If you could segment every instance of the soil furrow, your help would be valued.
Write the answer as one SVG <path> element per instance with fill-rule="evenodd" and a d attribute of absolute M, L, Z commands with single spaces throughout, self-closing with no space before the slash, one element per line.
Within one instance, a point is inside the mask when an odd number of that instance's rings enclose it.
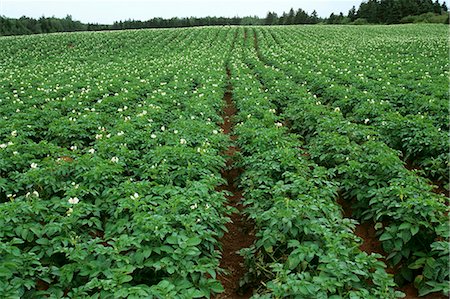
<path fill-rule="evenodd" d="M 236 208 L 238 211 L 234 213 L 230 216 L 231 222 L 226 225 L 228 232 L 220 239 L 223 254 L 220 265 L 220 267 L 228 272 L 218 277 L 225 289 L 223 293 L 216 296 L 215 298 L 249 298 L 252 293 L 252 289 L 245 286 L 240 286 L 239 282 L 246 272 L 244 264 L 244 258 L 239 255 L 239 250 L 250 247 L 253 243 L 255 239 L 254 226 L 242 213 L 243 207 L 241 203 L 242 193 L 238 187 L 236 182 L 243 170 L 235 166 L 235 154 L 240 150 L 235 146 L 230 146 L 224 154 L 227 158 L 226 168 L 222 172 L 222 176 L 228 183 L 220 188 L 231 193 L 227 197 L 229 206 Z M 229 135 L 231 140 L 237 139 L 232 133 L 233 127 L 233 122 L 232 118 L 236 114 L 237 110 L 232 99 L 232 87 L 230 83 L 224 95 L 224 100 L 226 105 L 223 111 L 223 116 L 224 122 L 222 126 L 223 133 Z M 227 69 L 228 81 L 231 76 L 229 69 Z"/>

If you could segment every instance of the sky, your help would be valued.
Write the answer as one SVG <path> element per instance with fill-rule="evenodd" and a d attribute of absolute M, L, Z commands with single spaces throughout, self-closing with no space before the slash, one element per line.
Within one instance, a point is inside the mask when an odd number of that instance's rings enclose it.
<path fill-rule="evenodd" d="M 362 0 L 320 0 L 316 1 L 306 0 L 189 0 L 185 1 L 179 0 L 55 0 L 0 0 L 0 15 L 13 18 L 24 16 L 38 18 L 42 16 L 51 17 L 64 17 L 70 14 L 73 19 L 88 23 L 111 24 L 115 21 L 131 19 L 140 20 L 146 20 L 156 17 L 170 18 L 175 17 L 189 17 L 222 16 L 226 17 L 255 15 L 261 17 L 265 17 L 268 11 L 273 11 L 279 14 L 292 8 L 296 9 L 301 8 L 310 13 L 315 9 L 321 17 L 328 17 L 332 12 L 337 13 L 342 11 L 345 15 L 354 4 L 357 8 Z"/>

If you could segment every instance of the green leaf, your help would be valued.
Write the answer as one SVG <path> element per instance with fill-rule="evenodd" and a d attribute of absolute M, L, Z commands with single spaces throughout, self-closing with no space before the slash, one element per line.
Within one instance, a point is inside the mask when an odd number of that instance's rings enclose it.
<path fill-rule="evenodd" d="M 167 240 L 167 243 L 175 245 L 178 244 L 178 239 L 176 235 L 172 235 L 168 237 L 167 236 L 166 242 Z"/>
<path fill-rule="evenodd" d="M 392 235 L 388 232 L 384 232 L 380 237 L 379 239 L 380 241 L 384 241 L 392 239 Z"/>
<path fill-rule="evenodd" d="M 200 244 L 201 243 L 201 239 L 198 237 L 191 237 L 193 238 L 189 238 L 186 242 L 187 245 L 190 246 L 196 246 Z"/>

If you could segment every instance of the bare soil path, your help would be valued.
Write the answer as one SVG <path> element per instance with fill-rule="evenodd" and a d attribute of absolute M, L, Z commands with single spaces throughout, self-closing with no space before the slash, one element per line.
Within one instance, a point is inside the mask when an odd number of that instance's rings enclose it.
<path fill-rule="evenodd" d="M 228 272 L 218 277 L 225 289 L 223 293 L 216 296 L 217 299 L 221 298 L 249 298 L 252 294 L 252 289 L 247 286 L 240 286 L 239 282 L 246 272 L 243 257 L 238 254 L 240 249 L 250 247 L 255 240 L 254 225 L 242 212 L 244 206 L 241 204 L 242 192 L 237 185 L 237 180 L 243 170 L 234 166 L 235 154 L 240 150 L 235 146 L 230 146 L 224 154 L 227 158 L 226 168 L 222 172 L 222 177 L 227 181 L 227 185 L 221 186 L 220 190 L 226 190 L 232 194 L 227 197 L 229 206 L 235 207 L 238 211 L 230 216 L 232 222 L 227 224 L 228 231 L 220 240 L 222 247 L 223 254 L 220 267 Z M 237 111 L 232 98 L 232 87 L 230 83 L 224 95 L 224 99 L 226 105 L 223 111 L 223 116 L 224 122 L 222 126 L 223 133 L 229 135 L 231 140 L 236 140 L 236 136 L 232 135 L 233 125 L 233 117 Z M 229 80 L 231 76 L 229 68 L 227 74 Z"/>

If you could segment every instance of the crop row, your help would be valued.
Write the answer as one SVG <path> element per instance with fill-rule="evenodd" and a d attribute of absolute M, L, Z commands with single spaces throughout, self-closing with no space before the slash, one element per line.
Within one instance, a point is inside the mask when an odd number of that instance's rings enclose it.
<path fill-rule="evenodd" d="M 431 81 L 435 88 L 441 88 L 447 84 L 439 84 L 447 73 L 443 67 L 446 64 L 438 59 L 446 56 L 440 46 L 443 42 L 437 32 L 431 32 L 432 41 L 437 45 L 429 51 L 436 51 L 432 56 L 439 58 L 430 65 L 434 68 L 429 71 L 434 73 L 416 82 L 404 82 L 404 75 L 398 74 L 399 80 L 391 73 L 396 67 L 394 63 L 390 68 L 381 64 L 369 80 L 369 64 L 371 69 L 381 60 L 380 54 L 390 59 L 399 52 L 391 50 L 389 44 L 383 49 L 382 45 L 365 44 L 359 40 L 357 46 L 365 50 L 359 52 L 349 47 L 345 50 L 355 55 L 353 60 L 345 56 L 345 51 L 324 51 L 324 47 L 329 47 L 329 41 L 320 39 L 317 44 L 311 44 L 310 32 L 306 31 L 307 36 L 296 37 L 283 30 L 276 31 L 258 30 L 261 40 L 260 52 L 266 63 L 281 69 L 298 83 L 305 84 L 321 103 L 328 104 L 341 111 L 348 120 L 356 123 L 369 125 L 378 130 L 380 139 L 393 148 L 402 151 L 406 160 L 424 171 L 430 179 L 448 182 L 448 170 L 450 158 L 450 146 L 448 142 L 448 115 L 447 94 L 440 95 L 432 90 L 430 95 L 410 95 L 414 91 L 422 89 L 421 83 Z M 414 63 L 404 63 L 402 72 L 407 74 L 410 70 L 417 74 L 419 70 L 414 69 L 416 63 L 430 63 L 427 56 L 414 59 Z M 413 91 L 409 92 L 402 84 L 413 85 Z M 420 106 L 420 109 L 409 110 L 404 107 Z M 382 53 L 372 57 L 370 53 L 378 51 Z M 317 58 L 314 53 L 321 53 Z M 387 87 L 380 90 L 380 86 Z M 341 38 L 342 42 L 347 36 Z M 437 83 L 435 78 L 440 78 Z M 408 35 L 401 38 L 406 39 Z M 426 39 L 431 44 L 430 39 Z"/>
<path fill-rule="evenodd" d="M 340 208 L 336 203 L 337 186 L 330 181 L 330 172 L 307 158 L 297 135 L 289 133 L 282 123 L 282 119 L 276 114 L 275 105 L 271 100 L 269 95 L 261 91 L 262 86 L 242 60 L 250 53 L 243 45 L 242 40 L 232 56 L 230 67 L 232 76 L 233 94 L 239 112 L 236 118 L 237 123 L 235 132 L 238 137 L 237 142 L 242 154 L 241 161 L 244 172 L 241 180 L 248 216 L 256 222 L 257 240 L 252 247 L 243 251 L 249 271 L 246 276 L 246 282 L 259 282 L 258 294 L 252 298 L 279 298 L 283 297 L 316 298 L 395 298 L 402 295 L 393 291 L 394 281 L 385 271 L 383 262 L 377 260 L 377 254 L 367 255 L 358 248 L 360 241 L 353 232 L 355 224 L 353 220 L 343 218 Z"/>
<path fill-rule="evenodd" d="M 223 290 L 216 278 L 220 257 L 218 238 L 224 233 L 229 211 L 224 205 L 224 194 L 215 190 L 224 182 L 219 172 L 226 164 L 220 154 L 227 146 L 228 140 L 220 131 L 218 113 L 222 106 L 222 97 L 225 87 L 225 59 L 231 44 L 231 31 L 224 29 L 198 32 L 190 30 L 178 45 L 167 39 L 151 49 L 156 55 L 147 57 L 145 52 L 134 52 L 132 47 L 124 47 L 122 56 L 102 70 L 96 63 L 115 53 L 114 48 L 108 50 L 103 38 L 112 38 L 117 44 L 129 35 L 142 34 L 141 38 L 152 37 L 138 32 L 97 34 L 99 45 L 87 35 L 57 35 L 48 47 L 65 47 L 69 41 L 79 46 L 93 42 L 93 48 L 105 46 L 108 53 L 94 56 L 76 72 L 94 82 L 78 89 L 71 85 L 75 77 L 64 74 L 62 81 L 51 78 L 45 83 L 55 87 L 37 91 L 48 96 L 34 95 L 31 87 L 26 90 L 17 87 L 10 92 L 19 96 L 6 97 L 5 107 L 20 105 L 16 113 L 2 110 L 2 125 L 0 159 L 1 166 L 0 243 L 0 293 L 2 298 L 36 297 L 131 298 L 154 297 L 206 297 Z M 30 75 L 19 84 L 36 87 L 34 76 Z M 67 56 L 74 61 L 89 52 L 85 49 Z M 58 67 L 56 63 L 42 72 L 42 76 Z M 211 47 L 207 52 L 199 46 L 211 41 Z M 186 51 L 183 58 L 170 61 Z M 3 83 L 2 89 L 6 94 L 8 86 Z M 91 77 L 91 72 L 97 70 L 99 75 Z M 144 39 L 143 46 L 152 41 Z"/>
<path fill-rule="evenodd" d="M 447 282 L 449 275 L 447 265 L 449 229 L 446 215 L 448 211 L 445 197 L 435 194 L 427 181 L 405 168 L 397 153 L 386 145 L 371 126 L 349 122 L 338 109 L 322 104 L 307 88 L 286 77 L 281 70 L 266 65 L 259 60 L 255 50 L 245 59 L 268 89 L 267 95 L 282 103 L 277 109 L 282 110 L 293 131 L 301 135 L 306 141 L 305 148 L 313 161 L 334 173 L 335 179 L 339 185 L 339 192 L 344 199 L 350 201 L 355 215 L 360 222 L 370 220 L 374 223 L 390 264 L 398 268 L 397 282 L 414 281 L 421 294 L 439 291 L 448 292 Z M 260 48 L 266 44 L 258 38 Z"/>

